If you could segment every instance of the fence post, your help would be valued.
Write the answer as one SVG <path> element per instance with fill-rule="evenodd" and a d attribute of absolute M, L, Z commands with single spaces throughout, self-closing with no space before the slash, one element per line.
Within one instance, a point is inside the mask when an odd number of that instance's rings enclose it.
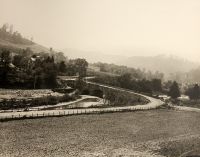
<path fill-rule="evenodd" d="M 65 116 L 65 112 L 64 110 L 64 114 Z"/>
<path fill-rule="evenodd" d="M 19 113 L 19 117 L 20 119 L 20 115 Z"/>

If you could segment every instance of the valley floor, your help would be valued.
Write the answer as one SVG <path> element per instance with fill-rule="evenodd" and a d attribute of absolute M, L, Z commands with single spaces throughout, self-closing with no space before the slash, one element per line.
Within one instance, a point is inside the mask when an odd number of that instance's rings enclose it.
<path fill-rule="evenodd" d="M 161 109 L 159 110 L 139 111 L 135 112 L 111 113 L 96 115 L 84 115 L 64 117 L 52 117 L 40 119 L 28 119 L 15 121 L 1 122 L 0 125 L 0 156 L 4 157 L 13 156 L 27 157 L 46 156 L 83 156 L 87 157 L 100 156 L 116 156 L 159 157 L 167 156 L 170 157 L 176 157 L 188 152 L 192 152 L 199 153 L 200 143 L 200 117 L 199 113 L 191 112 L 168 110 Z"/>

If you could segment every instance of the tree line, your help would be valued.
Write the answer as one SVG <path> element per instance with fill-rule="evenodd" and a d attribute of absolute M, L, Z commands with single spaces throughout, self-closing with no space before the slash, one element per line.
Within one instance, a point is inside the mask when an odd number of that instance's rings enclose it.
<path fill-rule="evenodd" d="M 195 100 L 200 99 L 200 88 L 198 84 L 195 84 L 191 86 L 186 89 L 185 94 L 189 96 L 190 99 Z"/>
<path fill-rule="evenodd" d="M 58 86 L 56 79 L 57 79 L 57 75 L 78 75 L 83 78 L 86 74 L 86 70 L 88 65 L 87 60 L 78 58 L 78 59 L 71 60 L 67 61 L 64 57 L 62 61 L 58 62 L 55 61 L 55 56 L 56 55 L 52 56 L 47 53 L 33 53 L 30 49 L 26 49 L 19 53 L 11 53 L 11 51 L 6 49 L 0 49 L 0 86 L 3 87 L 11 87 L 34 88 L 54 88 Z"/>
<path fill-rule="evenodd" d="M 93 79 L 94 82 L 101 83 L 113 86 L 115 86 L 123 88 L 132 90 L 136 92 L 143 93 L 149 95 L 153 95 L 166 94 L 172 98 L 174 99 L 178 98 L 181 94 L 179 86 L 177 82 L 176 81 L 172 82 L 162 83 L 161 79 L 154 78 L 150 80 L 144 79 L 139 80 L 135 79 L 132 78 L 130 73 L 126 73 L 119 76 L 101 75 L 100 75 Z"/>
<path fill-rule="evenodd" d="M 98 67 L 101 72 L 107 72 L 118 75 L 122 75 L 128 73 L 131 75 L 131 78 L 136 79 L 143 79 L 150 80 L 156 78 L 156 79 L 160 79 L 162 80 L 164 76 L 164 74 L 160 72 L 156 71 L 156 72 L 147 71 L 144 69 L 142 69 L 142 70 L 138 68 L 139 69 L 132 68 L 125 66 L 105 63 L 97 62 L 99 63 L 94 63 L 90 65 L 97 67 Z"/>
<path fill-rule="evenodd" d="M 130 73 L 126 73 L 119 76 L 102 75 L 95 78 L 94 79 L 93 81 L 100 83 L 107 84 L 113 86 L 115 86 L 128 89 L 133 90 L 137 92 L 140 92 L 152 94 L 154 92 L 162 92 L 162 88 L 161 81 L 160 79 L 155 79 L 149 80 L 143 79 L 139 80 L 133 79 L 132 78 Z"/>

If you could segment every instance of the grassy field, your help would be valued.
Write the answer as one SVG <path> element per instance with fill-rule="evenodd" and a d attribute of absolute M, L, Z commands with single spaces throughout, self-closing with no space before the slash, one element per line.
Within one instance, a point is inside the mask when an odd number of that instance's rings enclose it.
<path fill-rule="evenodd" d="M 84 115 L 65 117 L 59 117 L 39 119 L 30 119 L 5 122 L 0 123 L 0 156 L 4 157 L 11 156 L 61 156 L 83 156 L 87 157 L 100 156 L 115 156 L 160 157 L 164 156 L 173 157 L 177 157 L 186 152 L 193 150 L 198 153 L 200 146 L 200 116 L 198 113 L 190 112 L 181 112 L 170 110 L 152 110 L 150 111 L 145 111 L 121 113 L 115 113 L 95 115 Z"/>

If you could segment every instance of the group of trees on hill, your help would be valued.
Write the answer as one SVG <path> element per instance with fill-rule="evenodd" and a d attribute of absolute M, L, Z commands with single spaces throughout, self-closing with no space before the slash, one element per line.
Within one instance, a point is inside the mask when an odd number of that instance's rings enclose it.
<path fill-rule="evenodd" d="M 104 76 L 99 76 L 95 78 L 94 79 L 95 82 L 106 84 L 113 86 L 117 86 L 119 87 L 128 89 L 133 90 L 137 92 L 142 92 L 152 94 L 154 92 L 162 92 L 162 87 L 161 80 L 159 79 L 155 79 L 149 80 L 143 79 L 139 80 L 133 79 L 132 78 L 130 73 L 126 73 L 119 76 L 108 76 L 110 75 Z"/>
<path fill-rule="evenodd" d="M 13 29 L 13 25 L 6 24 L 2 24 L 4 25 L 0 28 L 0 39 L 6 40 L 12 43 L 19 44 L 23 44 L 28 45 L 33 44 L 33 38 L 31 38 L 31 40 L 24 38 L 18 31 L 14 31 Z"/>
<path fill-rule="evenodd" d="M 161 80 L 156 78 L 150 80 L 144 79 L 137 80 L 132 78 L 130 73 L 126 73 L 119 76 L 104 75 L 100 75 L 92 80 L 99 83 L 107 84 L 113 86 L 115 86 L 132 90 L 136 92 L 139 92 L 148 94 L 152 95 L 153 94 L 159 94 L 163 93 L 168 95 L 172 97 L 171 98 L 175 99 L 180 96 L 180 89 L 178 84 L 176 81 L 169 83 L 171 84 L 166 85 L 165 90 L 164 89 L 163 84 Z"/>
<path fill-rule="evenodd" d="M 171 98 L 175 99 L 181 96 L 180 89 L 178 83 L 175 81 L 171 84 L 168 94 Z"/>
<path fill-rule="evenodd" d="M 26 50 L 24 53 L 20 55 L 16 55 L 12 56 L 11 52 L 7 50 L 1 50 L 0 55 L 0 77 L 1 77 L 0 81 L 0 85 L 3 86 L 18 86 L 30 88 L 48 88 L 56 86 L 56 75 L 57 77 L 56 65 L 54 62 L 54 58 L 52 57 L 46 57 L 48 58 L 40 57 L 33 55 L 29 56 Z"/>
<path fill-rule="evenodd" d="M 103 72 L 107 72 L 118 75 L 122 75 L 126 73 L 129 73 L 131 76 L 131 78 L 136 79 L 144 79 L 148 80 L 155 79 L 160 79 L 162 80 L 164 76 L 164 74 L 157 71 L 153 73 L 154 72 L 148 71 L 147 72 L 144 68 L 143 70 L 139 69 L 132 68 L 124 66 L 121 66 L 113 64 L 103 63 L 100 62 L 92 64 L 93 66 L 98 67 L 99 67 L 100 71 Z"/>
<path fill-rule="evenodd" d="M 63 57 L 63 61 L 57 62 L 55 62 L 54 56 L 49 56 L 49 54 L 45 53 L 39 53 L 35 54 L 29 49 L 24 50 L 20 53 L 11 53 L 9 50 L 5 49 L 0 49 L 0 86 L 6 86 L 11 87 L 18 86 L 26 88 L 53 88 L 57 86 L 57 82 L 56 79 L 58 74 L 67 75 L 77 75 L 77 74 L 83 77 L 86 75 L 86 71 L 88 64 L 86 60 L 84 59 L 78 59 L 70 60 L 68 63 Z"/>
<path fill-rule="evenodd" d="M 195 100 L 200 99 L 200 87 L 197 83 L 192 85 L 191 85 L 187 87 L 186 88 L 185 92 L 183 93 L 188 96 L 190 96 L 188 97 L 192 100 Z M 175 81 L 173 82 L 169 82 L 171 83 L 167 82 L 171 85 L 169 85 L 169 90 L 168 95 L 172 97 L 171 98 L 175 99 L 176 98 L 180 96 L 181 96 L 181 94 L 179 86 L 177 82 Z"/>
<path fill-rule="evenodd" d="M 72 59 L 67 62 L 65 72 L 66 70 L 65 74 L 70 76 L 77 75 L 81 77 L 82 78 L 86 76 L 87 66 L 88 68 L 88 63 L 85 59 L 81 59 L 80 58 L 76 59 Z"/>
<path fill-rule="evenodd" d="M 193 86 L 188 88 L 185 92 L 185 94 L 189 96 L 191 100 L 192 99 L 195 100 L 200 99 L 200 88 L 198 84 L 194 84 Z"/>
<path fill-rule="evenodd" d="M 104 74 L 99 73 L 99 75 L 93 80 L 97 82 L 120 87 L 133 90 L 137 92 L 141 92 L 151 94 L 155 94 L 155 95 L 163 93 L 163 94 L 167 94 L 169 96 L 173 99 L 175 99 L 181 96 L 181 92 L 179 87 L 179 83 L 175 81 L 170 81 L 164 82 L 163 76 L 164 77 L 163 73 L 158 72 L 152 73 L 153 72 L 137 69 L 131 68 L 124 66 L 120 66 L 113 64 L 101 63 L 100 62 L 92 64 L 92 66 L 97 67 L 99 67 L 100 72 L 107 72 L 103 75 Z M 191 96 L 192 91 L 189 91 L 189 92 Z M 114 75 L 108 75 L 110 74 L 108 73 L 112 74 Z"/>

